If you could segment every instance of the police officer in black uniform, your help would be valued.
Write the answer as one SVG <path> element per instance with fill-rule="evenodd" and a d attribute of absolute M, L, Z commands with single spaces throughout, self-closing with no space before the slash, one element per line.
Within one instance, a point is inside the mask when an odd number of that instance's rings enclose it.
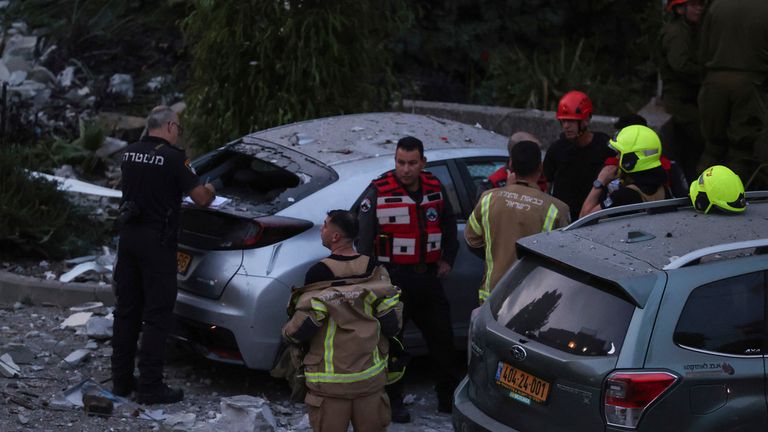
<path fill-rule="evenodd" d="M 454 363 L 453 334 L 448 301 L 444 293 L 440 278 L 450 272 L 458 250 L 456 219 L 444 189 L 437 178 L 423 169 L 426 163 L 422 142 L 413 136 L 398 140 L 395 157 L 395 169 L 374 180 L 364 194 L 358 206 L 360 228 L 357 247 L 359 253 L 374 257 L 388 269 L 393 284 L 401 288 L 401 300 L 404 304 L 403 325 L 411 318 L 424 336 L 432 362 L 438 400 L 438 411 L 450 413 L 452 406 L 452 394 L 458 380 Z M 411 415 L 403 405 L 403 385 L 401 380 L 387 388 L 391 403 L 393 423 L 408 423 Z"/>
<path fill-rule="evenodd" d="M 114 274 L 117 301 L 114 324 L 112 365 L 113 393 L 127 397 L 132 391 L 137 390 L 137 402 L 146 404 L 179 402 L 184 398 L 182 390 L 169 388 L 163 381 L 165 343 L 173 318 L 172 313 L 177 294 L 176 275 L 177 234 L 180 208 L 183 194 L 188 194 L 197 205 L 208 206 L 214 199 L 214 188 L 209 184 L 202 185 L 190 166 L 183 149 L 175 146 L 183 131 L 177 115 L 168 106 L 158 106 L 151 111 L 147 119 L 146 133 L 139 141 L 127 146 L 122 163 L 122 199 L 121 212 L 118 218 L 119 241 L 117 266 Z M 134 379 L 135 361 L 139 332 L 143 333 L 138 354 L 139 380 Z"/>

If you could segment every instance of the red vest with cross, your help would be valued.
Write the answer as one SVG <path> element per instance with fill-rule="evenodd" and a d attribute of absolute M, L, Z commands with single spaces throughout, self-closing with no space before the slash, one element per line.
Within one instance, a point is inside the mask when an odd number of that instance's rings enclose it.
<path fill-rule="evenodd" d="M 379 232 L 375 240 L 375 252 L 379 262 L 384 263 L 412 265 L 423 263 L 436 263 L 441 257 L 441 242 L 442 238 L 441 219 L 444 203 L 439 180 L 431 173 L 423 171 L 420 175 L 422 194 L 422 202 L 415 202 L 391 171 L 372 183 L 377 190 L 376 216 L 379 224 Z"/>

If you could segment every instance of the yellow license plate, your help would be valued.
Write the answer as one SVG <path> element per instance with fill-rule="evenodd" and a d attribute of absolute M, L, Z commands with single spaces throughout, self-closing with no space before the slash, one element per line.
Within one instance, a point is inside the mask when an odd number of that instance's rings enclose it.
<path fill-rule="evenodd" d="M 182 275 L 186 273 L 188 269 L 189 265 L 191 261 L 191 255 L 183 252 L 177 251 L 177 272 Z"/>
<path fill-rule="evenodd" d="M 496 383 L 510 390 L 514 393 L 525 397 L 536 402 L 542 403 L 546 401 L 550 388 L 550 384 L 546 381 L 512 366 L 504 362 L 499 362 L 496 374 Z"/>

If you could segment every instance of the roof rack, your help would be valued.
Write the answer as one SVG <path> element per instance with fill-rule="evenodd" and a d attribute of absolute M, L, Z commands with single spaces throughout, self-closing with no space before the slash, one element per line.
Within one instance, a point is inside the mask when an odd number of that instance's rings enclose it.
<path fill-rule="evenodd" d="M 642 203 L 615 207 L 602 210 L 586 216 L 575 221 L 562 230 L 567 231 L 595 224 L 603 219 L 639 213 L 644 212 L 649 214 L 675 211 L 679 208 L 687 208 L 692 207 L 690 198 L 676 198 Z M 761 199 L 768 199 L 768 191 L 750 191 L 745 193 L 745 196 L 748 201 L 753 201 Z"/>
<path fill-rule="evenodd" d="M 768 239 L 757 239 L 759 240 L 754 240 L 730 243 L 707 247 L 694 251 L 688 253 L 671 261 L 670 263 L 663 267 L 663 270 L 668 270 L 677 269 L 692 264 L 698 263 L 700 259 L 708 255 L 728 252 L 745 249 L 768 247 Z"/>

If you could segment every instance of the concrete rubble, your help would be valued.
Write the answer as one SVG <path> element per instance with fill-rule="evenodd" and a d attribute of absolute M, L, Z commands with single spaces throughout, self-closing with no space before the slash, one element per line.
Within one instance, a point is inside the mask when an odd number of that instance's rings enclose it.
<path fill-rule="evenodd" d="M 0 356 L 0 374 L 7 378 L 19 378 L 21 370 L 19 366 L 13 361 L 12 357 L 8 354 L 4 354 Z"/>
<path fill-rule="evenodd" d="M 108 320 L 111 309 L 98 302 L 89 302 L 68 309 L 21 304 L 0 305 L 0 330 L 4 337 L 0 344 L 0 372 L 6 361 L 13 362 L 12 373 L 0 373 L 0 430 L 75 430 L 87 432 L 118 431 L 182 431 L 205 432 L 240 431 L 311 431 L 305 405 L 291 402 L 286 384 L 261 372 L 249 371 L 239 366 L 219 365 L 192 355 L 177 345 L 170 344 L 168 362 L 165 369 L 166 383 L 184 390 L 186 399 L 178 404 L 145 406 L 139 405 L 131 398 L 121 398 L 111 393 L 110 370 L 111 342 L 107 339 L 92 339 L 85 330 L 90 319 Z M 390 432 L 432 430 L 450 430 L 450 416 L 436 414 L 431 383 L 425 381 L 418 392 L 409 391 L 414 424 L 389 426 Z M 62 327 L 61 323 L 77 314 L 86 314 L 70 321 L 79 325 Z"/>

